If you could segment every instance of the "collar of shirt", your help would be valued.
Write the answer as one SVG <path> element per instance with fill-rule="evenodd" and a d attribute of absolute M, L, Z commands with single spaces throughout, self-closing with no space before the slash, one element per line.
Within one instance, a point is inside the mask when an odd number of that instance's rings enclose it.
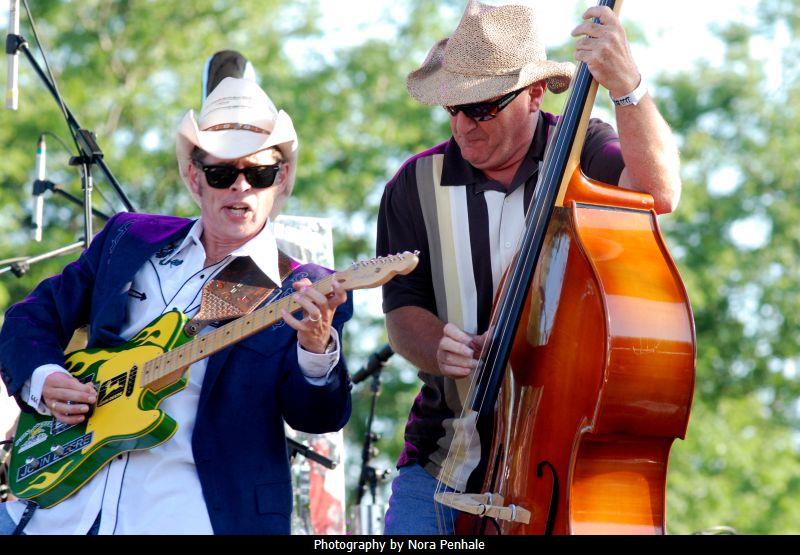
<path fill-rule="evenodd" d="M 538 172 L 540 162 L 543 160 L 548 137 L 548 130 L 555 122 L 555 117 L 551 114 L 544 112 L 540 112 L 533 139 L 529 148 L 508 189 L 497 181 L 489 179 L 482 171 L 474 167 L 462 157 L 460 148 L 452 136 L 449 140 L 445 149 L 441 182 L 441 186 L 455 186 L 474 185 L 472 194 L 480 194 L 489 190 L 502 192 L 508 195 L 512 193 L 520 186 L 525 183 Z"/>
<path fill-rule="evenodd" d="M 262 230 L 253 238 L 242 246 L 231 252 L 229 256 L 234 257 L 249 256 L 263 273 L 268 277 L 280 288 L 281 282 L 278 261 L 278 249 L 273 230 L 272 222 L 268 220 Z M 201 238 L 203 230 L 202 219 L 198 217 L 181 243 L 166 257 L 164 261 L 169 261 L 188 246 L 194 245 L 202 248 Z"/>

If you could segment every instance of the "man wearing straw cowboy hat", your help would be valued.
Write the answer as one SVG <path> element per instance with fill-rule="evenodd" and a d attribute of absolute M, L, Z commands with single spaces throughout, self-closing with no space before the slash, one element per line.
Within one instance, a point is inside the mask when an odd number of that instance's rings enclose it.
<path fill-rule="evenodd" d="M 0 507 L 0 533 L 24 527 L 24 533 L 121 534 L 160 533 L 290 533 L 291 489 L 283 420 L 294 428 L 315 433 L 339 430 L 350 414 L 349 380 L 339 346 L 341 326 L 352 315 L 352 302 L 337 283 L 329 298 L 308 287 L 311 281 L 331 272 L 313 264 L 301 266 L 279 253 L 269 223 L 291 193 L 297 165 L 297 137 L 290 116 L 278 110 L 255 81 L 226 77 L 206 98 L 198 118 L 192 110 L 183 119 L 177 132 L 177 155 L 181 178 L 200 207 L 200 219 L 123 213 L 113 217 L 80 258 L 60 274 L 41 283 L 27 299 L 8 310 L 0 337 L 0 362 L 6 386 L 26 410 L 37 410 L 67 424 L 81 423 L 98 394 L 63 370 L 62 350 L 74 328 L 90 324 L 89 346 L 112 347 L 126 341 L 163 312 L 178 309 L 191 318 L 197 313 L 204 285 L 235 261 L 281 288 L 277 294 L 293 295 L 303 310 L 271 327 L 190 366 L 188 387 L 163 401 L 161 408 L 179 423 L 172 439 L 150 450 L 130 452 L 111 461 L 73 495 L 51 508 L 30 511 L 22 502 Z"/>
<path fill-rule="evenodd" d="M 386 186 L 379 213 L 377 247 L 378 254 L 407 250 L 421 250 L 420 262 L 415 271 L 383 286 L 384 309 L 391 346 L 419 369 L 423 386 L 412 407 L 405 431 L 405 447 L 398 462 L 399 474 L 393 482 L 385 530 L 388 534 L 421 534 L 452 533 L 452 512 L 433 503 L 438 481 L 450 488 L 462 488 L 461 478 L 442 470 L 451 445 L 459 445 L 459 468 L 476 468 L 480 451 L 468 422 L 461 420 L 463 392 L 455 379 L 467 377 L 475 367 L 489 322 L 493 298 L 506 267 L 510 264 L 524 225 L 525 210 L 532 197 L 548 140 L 558 118 L 539 109 L 547 89 L 558 94 L 567 89 L 574 70 L 572 64 L 548 61 L 540 39 L 535 9 L 520 5 L 491 6 L 470 0 L 454 35 L 435 44 L 420 68 L 407 76 L 409 94 L 424 104 L 442 106 L 450 113 L 451 139 L 408 160 Z M 618 134 L 607 124 L 591 119 L 581 158 L 582 171 L 593 179 L 652 194 L 658 213 L 671 212 L 680 195 L 679 158 L 670 130 L 659 113 L 632 58 L 624 31 L 616 15 L 606 7 L 593 7 L 584 13 L 585 22 L 572 32 L 581 37 L 576 46 L 576 59 L 585 63 L 597 81 L 608 90 L 615 104 Z M 447 314 L 450 299 L 456 298 L 460 314 Z"/>

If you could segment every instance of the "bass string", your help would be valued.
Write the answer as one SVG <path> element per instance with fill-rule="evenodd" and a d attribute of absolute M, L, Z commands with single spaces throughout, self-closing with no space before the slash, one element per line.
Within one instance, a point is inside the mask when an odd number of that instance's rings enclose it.
<path fill-rule="evenodd" d="M 567 108 L 557 131 L 552 150 L 546 153 L 545 172 L 541 177 L 532 201 L 534 207 L 526 218 L 526 230 L 544 227 L 544 223 L 551 215 L 553 208 L 543 201 L 550 195 L 554 200 L 563 175 L 552 175 L 556 170 L 551 161 L 563 157 L 571 146 L 572 142 L 561 129 L 576 128 L 583 111 L 583 106 L 576 106 L 571 93 Z M 516 280 L 506 280 L 501 291 L 502 302 L 493 310 L 489 328 L 490 332 L 487 342 L 482 348 L 478 367 L 471 377 L 467 398 L 471 401 L 462 408 L 461 416 L 462 422 L 469 410 L 473 410 L 477 385 L 487 371 L 492 378 L 494 372 L 501 372 L 505 370 L 497 364 L 501 354 L 495 347 L 498 338 L 506 337 L 512 324 L 515 328 L 518 322 L 512 322 L 510 318 L 504 318 L 497 333 L 492 329 L 504 315 L 504 307 L 519 301 L 522 294 L 527 292 L 529 283 L 509 283 Z M 451 445 L 436 487 L 436 494 L 443 493 L 447 487 L 442 478 L 446 476 L 455 477 L 455 468 L 458 460 L 463 459 L 465 447 L 473 443 L 478 429 L 473 426 L 468 433 L 468 441 L 460 443 L 455 448 Z M 576 97 L 589 87 L 592 78 L 585 64 L 581 63 L 578 69 L 573 92 Z M 525 249 L 526 240 L 512 262 L 513 274 L 531 263 L 531 258 L 539 255 L 531 249 Z M 435 504 L 437 524 L 442 531 L 441 521 L 445 518 L 444 509 Z M 488 388 L 484 388 L 484 394 L 478 403 L 477 412 L 481 411 L 485 405 Z M 550 182 L 552 191 L 544 191 L 538 186 Z M 600 6 L 613 4 L 613 0 L 601 2 Z"/>
<path fill-rule="evenodd" d="M 546 230 L 546 221 L 550 218 L 552 211 L 551 203 L 542 202 L 531 211 L 531 216 L 526 223 L 526 229 L 539 229 L 542 236 Z M 503 310 L 508 306 L 521 302 L 529 286 L 529 280 L 519 280 L 513 280 L 507 289 L 511 291 L 498 306 L 499 318 L 503 315 Z M 524 241 L 522 250 L 518 252 L 513 274 L 519 273 L 520 269 L 535 263 L 538 256 L 537 249 L 528 249 L 524 248 L 529 241 Z M 556 140 L 553 157 L 557 159 L 565 155 L 573 142 L 559 130 Z M 565 112 L 561 129 L 568 129 L 576 127 L 577 121 L 583 111 L 582 107 L 573 107 Z M 591 77 L 585 64 L 581 64 L 576 81 L 575 90 L 580 91 L 590 84 Z M 553 175 L 557 171 L 550 163 L 545 171 L 545 176 L 540 184 L 550 183 L 552 189 L 556 189 L 560 182 L 560 175 Z M 501 372 L 505 370 L 499 367 L 498 361 L 502 354 L 499 349 L 488 349 L 488 356 L 494 355 L 492 359 L 486 361 L 490 372 Z M 510 327 L 516 327 L 518 320 L 506 317 L 503 321 L 501 331 L 496 335 L 492 334 L 492 340 L 496 337 L 507 337 Z M 484 396 L 479 403 L 479 407 L 483 407 L 486 401 L 485 396 L 489 390 L 484 389 Z M 550 190 L 540 194 L 555 197 L 556 190 Z M 542 241 L 543 237 L 535 237 Z"/>
<path fill-rule="evenodd" d="M 584 109 L 586 98 L 580 98 L 587 94 L 593 78 L 585 63 L 581 62 L 576 73 L 575 83 L 554 142 L 554 153 L 545 160 L 545 171 L 540 183 L 544 184 L 551 183 L 553 188 L 560 184 L 562 176 L 560 169 L 557 175 L 553 175 L 557 170 L 550 161 L 554 158 L 557 160 L 565 155 L 572 145 L 573 139 L 561 130 L 568 129 L 576 130 Z M 525 235 L 532 225 L 536 228 L 544 228 L 544 220 L 549 218 L 552 212 L 551 203 L 537 203 L 526 218 Z M 519 259 L 520 251 L 518 251 L 513 264 L 515 275 L 520 267 L 524 267 L 531 263 L 531 257 L 535 257 L 539 254 L 530 249 L 522 249 L 524 258 Z M 529 284 L 521 280 L 515 280 L 512 301 L 519 302 L 521 293 L 526 293 Z M 495 348 L 495 356 L 491 363 L 487 362 L 490 372 L 505 370 L 498 369 L 497 360 L 501 356 Z M 510 325 L 517 325 L 518 321 L 506 320 L 499 336 L 504 337 Z M 615 8 L 615 0 L 601 0 L 598 5 Z M 537 186 L 538 190 L 531 201 L 535 203 L 537 194 L 545 195 L 549 192 L 553 196 L 557 191 L 547 191 L 540 193 L 541 189 Z M 506 297 L 501 295 L 505 302 L 498 303 L 499 309 L 492 312 L 502 312 L 503 307 L 507 306 Z M 484 396 L 478 407 L 484 407 L 486 390 Z M 491 333 L 490 342 L 494 341 L 495 335 Z M 494 351 L 490 347 L 489 356 Z M 543 234 L 547 229 L 542 229 Z"/>

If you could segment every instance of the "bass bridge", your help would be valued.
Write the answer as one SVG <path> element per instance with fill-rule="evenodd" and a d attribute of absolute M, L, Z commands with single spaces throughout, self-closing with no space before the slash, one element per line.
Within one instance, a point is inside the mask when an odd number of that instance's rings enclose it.
<path fill-rule="evenodd" d="M 445 493 L 437 493 L 434 497 L 437 502 L 460 511 L 481 517 L 493 518 L 493 519 L 525 524 L 529 524 L 531 515 L 530 511 L 522 507 L 512 504 L 506 506 L 503 496 L 491 493 L 479 494 L 472 494 L 447 492 Z"/>

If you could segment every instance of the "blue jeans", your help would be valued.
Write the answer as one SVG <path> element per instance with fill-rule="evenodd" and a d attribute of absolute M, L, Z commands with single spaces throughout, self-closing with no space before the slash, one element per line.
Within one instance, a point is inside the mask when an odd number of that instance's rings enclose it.
<path fill-rule="evenodd" d="M 5 503 L 0 503 L 0 536 L 12 535 L 17 526 L 8 513 Z"/>
<path fill-rule="evenodd" d="M 454 521 L 458 512 L 433 501 L 438 481 L 419 465 L 414 464 L 400 468 L 398 476 L 392 481 L 389 505 L 385 518 L 385 527 L 384 534 L 391 535 L 425 535 L 454 534 Z M 447 487 L 445 491 L 454 491 Z"/>
<path fill-rule="evenodd" d="M 17 525 L 10 516 L 6 508 L 6 503 L 0 503 L 0 536 L 5 536 L 13 534 L 17 526 Z M 87 535 L 97 535 L 98 533 L 100 522 L 100 517 L 99 514 L 91 528 L 87 533 Z M 24 536 L 24 531 L 22 533 Z"/>

